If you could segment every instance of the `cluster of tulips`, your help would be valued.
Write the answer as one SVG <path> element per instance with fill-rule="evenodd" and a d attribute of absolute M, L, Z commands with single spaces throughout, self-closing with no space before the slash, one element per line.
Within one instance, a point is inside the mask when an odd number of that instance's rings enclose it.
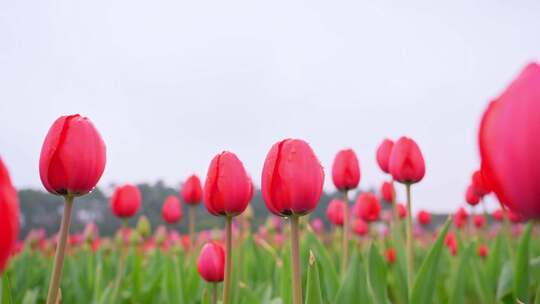
<path fill-rule="evenodd" d="M 4 273 L 2 283 L 2 301 L 11 299 L 6 270 L 9 257 L 20 258 L 24 251 L 38 250 L 48 257 L 54 253 L 46 304 L 60 303 L 67 292 L 60 284 L 66 255 L 81 250 L 88 252 L 113 251 L 117 253 L 115 275 L 104 303 L 124 302 L 122 282 L 128 271 L 131 249 L 135 248 L 135 255 L 143 256 L 140 267 L 151 264 L 148 252 L 166 252 L 174 262 L 171 267 L 179 267 L 179 258 L 189 262 L 196 258 L 196 268 L 201 278 L 208 283 L 205 293 L 196 293 L 193 299 L 181 298 L 180 302 L 201 303 L 254 303 L 252 299 L 244 301 L 235 291 L 238 277 L 247 240 L 271 257 L 279 269 L 286 265 L 290 274 L 279 277 L 289 293 L 270 303 L 431 303 L 435 301 L 457 303 L 466 302 L 468 268 L 477 273 L 474 288 L 477 301 L 483 303 L 540 301 L 540 285 L 534 296 L 529 285 L 540 282 L 535 276 L 539 262 L 530 258 L 540 247 L 531 242 L 532 223 L 527 220 L 540 218 L 540 138 L 536 133 L 540 128 L 540 65 L 533 63 L 526 67 L 502 94 L 489 105 L 480 123 L 479 138 L 481 162 L 465 192 L 465 200 L 472 215 L 462 207 L 440 227 L 431 230 L 432 216 L 427 210 L 419 210 L 413 222 L 412 203 L 412 187 L 424 178 L 426 168 L 421 149 L 412 138 L 402 137 L 394 142 L 386 138 L 376 151 L 376 160 L 381 170 L 389 176 L 377 193 L 367 192 L 356 193 L 361 177 L 360 163 L 354 151 L 349 149 L 338 151 L 331 168 L 332 180 L 340 196 L 329 202 L 325 213 L 334 230 L 325 234 L 321 219 L 304 220 L 319 205 L 325 177 L 323 167 L 309 144 L 302 139 L 286 139 L 273 144 L 263 164 L 261 180 L 262 197 L 271 216 L 268 225 L 261 226 L 255 234 L 251 234 L 249 205 L 254 193 L 254 185 L 241 160 L 233 152 L 223 151 L 211 160 L 204 184 L 193 174 L 183 183 L 178 197 L 173 195 L 166 198 L 162 207 L 162 218 L 165 224 L 177 224 L 183 217 L 182 202 L 188 206 L 189 232 L 183 236 L 169 226 L 161 226 L 151 235 L 148 221 L 143 215 L 135 229 L 128 227 L 127 219 L 136 215 L 142 203 L 141 193 L 135 185 L 127 184 L 116 188 L 111 198 L 111 212 L 124 223 L 113 241 L 98 237 L 96 225 L 88 225 L 82 234 L 69 234 L 73 205 L 77 197 L 88 194 L 100 180 L 106 165 L 106 147 L 98 131 L 89 119 L 78 115 L 62 116 L 54 122 L 44 140 L 39 166 L 41 180 L 46 190 L 65 199 L 59 233 L 48 241 L 39 229 L 28 237 L 24 248 L 18 240 L 19 218 L 18 198 L 4 163 L 0 159 L 0 274 Z M 449 262 L 456 270 L 451 294 L 447 299 L 436 295 L 444 245 L 451 256 L 461 255 L 459 263 Z M 223 233 L 197 232 L 195 211 L 201 201 L 211 215 L 224 218 Z M 501 207 L 488 216 L 483 198 L 493 192 Z M 404 186 L 405 204 L 398 203 L 395 182 Z M 514 262 L 506 269 L 502 252 L 504 243 L 508 244 L 507 252 Z M 489 259 L 484 272 L 472 258 Z M 16 275 L 21 264 L 15 261 L 10 271 Z M 279 217 L 286 219 L 289 227 L 282 227 Z M 288 257 L 275 249 L 282 247 L 288 252 Z M 274 278 L 266 278 L 269 284 L 275 283 Z M 474 210 L 479 205 L 485 206 L 482 210 Z M 386 248 L 381 255 L 380 247 Z"/>

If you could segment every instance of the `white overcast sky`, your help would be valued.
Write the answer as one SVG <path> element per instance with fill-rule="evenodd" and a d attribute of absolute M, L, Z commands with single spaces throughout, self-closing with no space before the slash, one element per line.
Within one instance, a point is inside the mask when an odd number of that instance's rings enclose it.
<path fill-rule="evenodd" d="M 116 0 L 75 1 L 71 0 L 48 1 L 2 0 L 0 6 L 0 154 L 9 167 L 16 186 L 40 188 L 38 161 L 42 141 L 52 122 L 62 114 L 78 113 L 91 118 L 103 136 L 108 148 L 108 163 L 100 184 L 164 180 L 168 185 L 176 185 L 193 172 L 204 177 L 210 158 L 224 149 L 236 152 L 258 184 L 265 155 L 274 142 L 287 137 L 303 138 L 311 144 L 327 171 L 326 190 L 332 190 L 330 168 L 334 155 L 340 148 L 353 147 L 361 161 L 363 187 L 378 186 L 384 179 L 375 162 L 375 149 L 383 138 L 407 135 L 415 139 L 423 150 L 427 167 L 425 179 L 414 189 L 415 209 L 425 207 L 437 211 L 452 211 L 463 202 L 463 194 L 471 173 L 478 164 L 476 135 L 479 118 L 488 101 L 499 93 L 527 62 L 540 59 L 540 1 L 465 0 L 445 1 L 251 1 L 150 1 Z"/>

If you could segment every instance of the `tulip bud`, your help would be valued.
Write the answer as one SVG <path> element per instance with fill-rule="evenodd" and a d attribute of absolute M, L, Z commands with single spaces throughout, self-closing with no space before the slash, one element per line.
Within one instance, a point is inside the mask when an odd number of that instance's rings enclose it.
<path fill-rule="evenodd" d="M 90 120 L 77 114 L 78 115 L 63 116 L 56 120 L 50 129 L 43 144 L 40 157 L 40 174 L 41 180 L 45 188 L 53 194 L 60 195 L 83 195 L 91 191 L 96 185 L 104 171 L 106 159 L 106 150 L 105 145 L 99 133 Z"/>
<path fill-rule="evenodd" d="M 343 226 L 344 220 L 344 210 L 345 206 L 343 201 L 337 199 L 333 199 L 329 204 L 326 213 L 328 218 L 331 223 L 337 226 Z"/>
<path fill-rule="evenodd" d="M 377 150 L 376 155 L 377 162 L 382 171 L 386 173 L 390 173 L 389 166 L 389 161 L 392 149 L 394 144 L 393 141 L 392 141 L 388 139 L 384 139 L 384 140 L 380 145 Z"/>
<path fill-rule="evenodd" d="M 169 224 L 174 224 L 180 221 L 182 217 L 182 211 L 181 207 L 180 202 L 177 197 L 173 196 L 174 195 L 169 195 L 165 200 L 164 204 L 162 208 L 162 217 L 165 222 Z"/>
<path fill-rule="evenodd" d="M 99 234 L 97 225 L 93 222 L 88 222 L 90 223 L 87 223 L 83 231 L 83 237 L 84 241 L 88 243 L 92 243 L 93 241 L 99 237 Z"/>
<path fill-rule="evenodd" d="M 395 198 L 395 190 L 392 183 L 390 182 L 383 182 L 383 184 L 381 186 L 381 190 L 380 190 L 383 200 L 388 203 L 391 204 L 394 202 Z"/>
<path fill-rule="evenodd" d="M 359 217 L 365 221 L 370 222 L 379 220 L 381 209 L 381 207 L 378 199 L 373 193 L 365 192 L 359 195 L 353 208 L 353 215 Z"/>
<path fill-rule="evenodd" d="M 316 219 L 311 220 L 310 224 L 314 232 L 318 234 L 322 233 L 324 229 L 324 225 L 323 221 L 319 218 L 314 218 Z"/>
<path fill-rule="evenodd" d="M 422 180 L 425 174 L 425 163 L 421 152 L 415 141 L 406 137 L 401 137 L 393 146 L 389 161 L 389 170 L 395 180 L 401 183 L 409 184 L 416 183 Z"/>
<path fill-rule="evenodd" d="M 8 260 L 15 247 L 18 238 L 19 230 L 19 204 L 16 190 L 13 186 L 8 171 L 0 157 L 0 275 L 2 274 L 6 266 Z"/>
<path fill-rule="evenodd" d="M 181 192 L 181 196 L 184 202 L 189 205 L 197 205 L 201 202 L 202 198 L 202 188 L 201 183 L 199 179 L 196 175 L 191 175 L 182 186 Z"/>
<path fill-rule="evenodd" d="M 483 176 L 480 170 L 478 170 L 473 173 L 472 180 L 472 185 L 475 191 L 477 196 L 481 197 L 485 195 L 489 194 L 490 191 L 486 181 L 485 181 Z"/>
<path fill-rule="evenodd" d="M 316 208 L 321 196 L 324 179 L 324 173 L 319 161 L 310 146 L 305 141 L 297 139 L 286 139 L 273 145 L 266 157 L 262 173 L 262 194 L 267 207 L 271 212 L 279 216 L 304 215 L 311 212 Z"/>
<path fill-rule="evenodd" d="M 492 214 L 493 219 L 499 222 L 502 222 L 504 219 L 504 211 L 501 209 L 496 209 Z"/>
<path fill-rule="evenodd" d="M 225 253 L 224 249 L 221 245 L 216 242 L 209 242 L 204 245 L 201 250 L 200 254 L 198 258 L 197 267 L 198 272 L 205 281 L 214 283 L 218 282 L 222 282 L 224 279 L 225 257 Z"/>
<path fill-rule="evenodd" d="M 120 218 L 129 218 L 136 214 L 139 209 L 141 205 L 142 197 L 139 189 L 135 185 L 127 184 L 116 188 L 111 199 L 111 209 L 114 215 Z"/>
<path fill-rule="evenodd" d="M 339 151 L 334 160 L 332 168 L 332 176 L 334 184 L 336 188 L 342 191 L 346 191 L 357 187 L 359 183 L 361 175 L 359 162 L 356 155 L 352 149 L 348 149 Z"/>
<path fill-rule="evenodd" d="M 431 222 L 432 218 L 430 213 L 424 210 L 420 210 L 417 215 L 417 220 L 420 225 L 425 226 L 429 225 Z"/>
<path fill-rule="evenodd" d="M 143 216 L 140 217 L 137 223 L 136 228 L 137 232 L 141 235 L 142 238 L 147 238 L 151 233 L 151 224 L 147 217 L 143 215 Z"/>
<path fill-rule="evenodd" d="M 253 185 L 242 163 L 235 154 L 225 151 L 214 157 L 211 162 L 208 171 L 203 191 L 204 203 L 207 209 L 212 215 L 219 216 L 235 216 L 242 213 L 247 207 L 253 195 Z"/>

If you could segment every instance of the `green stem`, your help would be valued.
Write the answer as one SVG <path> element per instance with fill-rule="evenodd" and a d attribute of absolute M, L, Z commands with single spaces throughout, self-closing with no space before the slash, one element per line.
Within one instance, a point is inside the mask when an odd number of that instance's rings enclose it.
<path fill-rule="evenodd" d="M 226 216 L 226 227 L 225 231 L 226 237 L 226 253 L 224 281 L 223 298 L 223 304 L 227 304 L 230 303 L 230 297 L 231 275 L 232 269 L 231 265 L 232 261 L 232 216 Z"/>
<path fill-rule="evenodd" d="M 195 244 L 195 235 L 196 215 L 196 206 L 194 205 L 189 205 L 188 212 L 189 212 L 188 217 L 189 215 L 189 234 L 190 244 L 192 248 Z"/>
<path fill-rule="evenodd" d="M 212 291 L 211 302 L 212 304 L 216 304 L 218 303 L 217 296 L 217 283 L 211 283 L 212 287 L 211 286 Z"/>
<path fill-rule="evenodd" d="M 346 189 L 344 192 L 344 197 L 343 202 L 344 200 L 343 221 L 343 227 L 342 250 L 342 261 L 341 266 L 342 274 L 344 275 L 346 271 L 348 263 L 349 245 L 349 237 L 350 239 L 349 233 L 350 229 L 348 205 L 348 192 Z"/>
<path fill-rule="evenodd" d="M 301 277 L 299 249 L 299 216 L 295 215 L 290 216 L 291 228 L 291 250 L 292 272 L 293 294 L 293 304 L 302 304 L 302 294 Z"/>
<path fill-rule="evenodd" d="M 413 285 L 414 271 L 414 249 L 412 228 L 411 201 L 411 184 L 406 184 L 407 203 L 406 230 L 406 247 L 407 253 L 408 285 L 410 289 Z"/>
<path fill-rule="evenodd" d="M 74 198 L 72 195 L 69 194 L 64 197 L 65 203 L 61 224 L 59 234 L 59 238 L 56 250 L 54 263 L 52 275 L 50 282 L 47 299 L 47 304 L 55 304 L 59 293 L 60 281 L 62 273 L 65 253 L 71 218 Z"/>
<path fill-rule="evenodd" d="M 123 231 L 121 230 L 127 229 L 128 225 L 127 220 L 123 219 L 120 234 L 120 244 L 121 244 L 119 261 L 115 279 L 113 287 L 112 297 L 111 298 L 113 303 L 116 302 L 120 288 L 122 278 L 124 274 L 125 270 L 125 264 L 126 260 L 127 252 L 126 244 L 124 244 L 123 235 Z"/>

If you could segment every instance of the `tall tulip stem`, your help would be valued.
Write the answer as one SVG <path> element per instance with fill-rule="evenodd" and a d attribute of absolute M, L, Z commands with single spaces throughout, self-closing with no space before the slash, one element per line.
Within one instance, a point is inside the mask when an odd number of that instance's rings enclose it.
<path fill-rule="evenodd" d="M 189 229 L 190 245 L 194 245 L 195 243 L 195 236 L 196 216 L 196 206 L 194 205 L 189 205 L 188 211 L 189 221 Z"/>
<path fill-rule="evenodd" d="M 344 192 L 344 196 L 343 201 L 344 199 L 343 220 L 343 227 L 342 250 L 342 261 L 341 266 L 342 274 L 344 275 L 346 271 L 348 263 L 349 245 L 349 241 L 350 237 L 349 236 L 350 226 L 349 219 L 350 219 L 348 207 L 348 192 L 346 189 Z"/>
<path fill-rule="evenodd" d="M 49 286 L 48 294 L 47 299 L 47 304 L 55 304 L 59 293 L 60 281 L 62 273 L 64 261 L 65 251 L 67 242 L 67 238 L 69 234 L 69 230 L 72 212 L 74 197 L 69 194 L 65 196 L 65 202 L 61 224 L 59 234 L 59 239 L 57 244 L 54 263 L 52 275 Z"/>
<path fill-rule="evenodd" d="M 217 287 L 217 283 L 211 283 L 212 287 L 210 288 L 212 289 L 211 294 L 211 302 L 212 304 L 216 304 L 218 303 L 217 296 L 217 291 L 218 291 Z"/>
<path fill-rule="evenodd" d="M 300 264 L 299 241 L 299 216 L 295 215 L 290 216 L 291 230 L 291 250 L 292 272 L 293 294 L 293 304 L 302 304 L 302 296 L 301 275 Z"/>
<path fill-rule="evenodd" d="M 124 244 L 124 233 L 128 228 L 128 224 L 127 219 L 122 220 L 122 225 L 120 229 L 120 241 L 119 241 L 121 245 L 120 250 L 120 255 L 118 263 L 116 276 L 114 281 L 113 290 L 111 298 L 113 302 L 117 300 L 118 295 L 120 288 L 121 282 L 124 275 L 125 270 L 125 266 L 128 248 L 126 248 L 126 244 Z"/>
<path fill-rule="evenodd" d="M 223 297 L 223 304 L 227 304 L 230 303 L 230 293 L 232 262 L 232 216 L 226 216 L 226 227 L 225 231 L 226 243 L 225 268 L 224 280 Z"/>
<path fill-rule="evenodd" d="M 406 228 L 406 240 L 407 260 L 408 272 L 407 270 L 408 276 L 408 284 L 409 288 L 412 288 L 414 275 L 414 251 L 412 223 L 411 200 L 411 184 L 406 184 L 407 205 Z"/>

